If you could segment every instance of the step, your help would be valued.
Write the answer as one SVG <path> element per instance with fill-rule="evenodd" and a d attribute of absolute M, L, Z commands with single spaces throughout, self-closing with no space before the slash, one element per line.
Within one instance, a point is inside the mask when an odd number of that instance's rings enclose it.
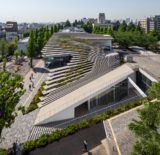
<path fill-rule="evenodd" d="M 107 155 L 112 155 L 113 153 L 113 149 L 109 142 L 107 138 L 105 140 L 104 138 L 101 142 L 103 145 L 106 151 Z"/>
<path fill-rule="evenodd" d="M 60 77 L 62 78 L 53 79 L 55 80 L 46 81 L 46 83 L 47 85 L 53 83 L 57 82 L 59 80 L 64 79 L 64 77 Z"/>
<path fill-rule="evenodd" d="M 61 67 L 49 70 L 50 72 L 50 73 L 59 71 L 60 70 L 64 70 L 70 68 L 67 66 L 63 66 L 65 67 Z"/>
<path fill-rule="evenodd" d="M 65 76 L 64 75 L 64 73 L 54 76 L 54 73 L 52 76 L 48 77 L 47 76 L 47 80 L 50 80 L 55 79 L 61 77 Z"/>
<path fill-rule="evenodd" d="M 45 95 L 46 95 L 55 90 L 56 90 L 56 88 L 52 88 L 52 89 L 42 91 L 42 94 Z"/>

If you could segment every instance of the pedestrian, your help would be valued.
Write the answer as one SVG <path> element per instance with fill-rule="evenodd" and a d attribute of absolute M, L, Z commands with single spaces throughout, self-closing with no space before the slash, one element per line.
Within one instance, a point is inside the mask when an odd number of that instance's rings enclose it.
<path fill-rule="evenodd" d="M 29 90 L 31 90 L 31 84 L 29 84 Z"/>
<path fill-rule="evenodd" d="M 32 88 L 34 88 L 34 82 L 32 82 Z"/>
<path fill-rule="evenodd" d="M 31 77 L 30 76 L 30 81 L 32 81 Z"/>
<path fill-rule="evenodd" d="M 82 150 L 88 152 L 87 147 L 88 143 L 87 145 L 87 140 L 84 140 L 84 150 Z"/>
<path fill-rule="evenodd" d="M 15 155 L 16 153 L 16 143 L 13 143 L 13 149 Z"/>
<path fill-rule="evenodd" d="M 33 77 L 33 72 L 31 75 L 32 79 Z"/>

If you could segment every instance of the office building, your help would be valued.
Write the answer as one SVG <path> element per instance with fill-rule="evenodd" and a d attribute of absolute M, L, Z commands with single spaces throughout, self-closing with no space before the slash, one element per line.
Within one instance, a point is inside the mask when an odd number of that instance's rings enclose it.
<path fill-rule="evenodd" d="M 158 32 L 160 29 L 160 15 L 156 15 L 148 17 L 143 20 L 139 20 L 138 22 L 140 23 L 142 28 L 144 28 L 146 33 L 149 33 L 153 31 L 153 29 L 156 29 Z"/>
<path fill-rule="evenodd" d="M 18 36 L 17 32 L 6 32 L 6 39 L 7 43 L 14 41 L 14 38 L 17 37 L 18 37 Z"/>

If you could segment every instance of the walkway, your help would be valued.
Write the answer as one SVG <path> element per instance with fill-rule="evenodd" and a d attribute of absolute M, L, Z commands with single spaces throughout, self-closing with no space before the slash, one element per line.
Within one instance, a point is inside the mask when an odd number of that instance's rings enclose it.
<path fill-rule="evenodd" d="M 11 147 L 12 147 L 13 141 L 14 143 L 17 139 L 18 141 L 16 142 L 20 145 L 25 141 L 26 141 L 32 128 L 34 124 L 35 119 L 39 111 L 39 109 L 38 109 L 31 112 L 28 114 L 24 115 L 20 112 L 18 112 L 18 116 L 16 117 L 15 121 L 11 126 L 11 128 L 4 128 L 2 132 L 2 137 L 6 138 L 5 139 L 0 145 L 0 147 L 7 148 L 7 149 Z M 23 82 L 24 84 L 24 89 L 26 89 L 26 90 L 25 94 L 21 97 L 19 102 L 16 107 L 17 109 L 20 105 L 22 106 L 24 105 L 26 109 L 30 104 L 30 103 L 40 87 L 42 82 L 45 81 L 48 73 L 48 71 L 43 68 L 43 64 L 42 59 L 36 66 L 36 73 L 34 73 L 32 71 L 32 70 L 27 74 Z M 30 81 L 29 78 L 32 74 L 33 73 L 33 78 L 35 88 L 32 88 L 31 92 L 29 89 L 28 90 Z"/>
<path fill-rule="evenodd" d="M 88 142 L 88 150 L 90 150 L 101 144 L 101 140 L 105 139 L 106 137 L 103 124 L 102 122 L 92 126 L 89 128 L 84 129 L 74 134 L 63 138 L 58 141 L 52 143 L 47 145 L 46 147 L 37 149 L 31 152 L 30 155 L 82 155 L 83 153 L 82 148 L 83 150 L 83 141 L 86 139 Z"/>

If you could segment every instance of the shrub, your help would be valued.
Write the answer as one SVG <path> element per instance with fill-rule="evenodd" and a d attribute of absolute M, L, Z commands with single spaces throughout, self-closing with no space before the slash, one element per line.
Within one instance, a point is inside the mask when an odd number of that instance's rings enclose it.
<path fill-rule="evenodd" d="M 117 110 L 119 112 L 123 112 L 125 109 L 122 107 L 118 107 Z"/>
<path fill-rule="evenodd" d="M 97 116 L 93 117 L 92 118 L 92 123 L 97 123 L 101 121 L 101 117 Z"/>
<path fill-rule="evenodd" d="M 36 109 L 37 108 L 38 108 L 37 104 L 32 104 L 27 108 L 27 112 L 26 113 L 30 112 Z"/>
<path fill-rule="evenodd" d="M 38 139 L 37 143 L 37 147 L 41 147 L 45 146 L 48 142 L 48 138 L 51 136 L 48 134 L 44 134 Z"/>
<path fill-rule="evenodd" d="M 25 108 L 24 106 L 20 106 L 19 105 L 18 110 L 22 112 L 23 115 L 26 113 Z"/>
<path fill-rule="evenodd" d="M 4 148 L 0 148 L 0 155 L 8 155 L 9 154 L 7 150 Z"/>
<path fill-rule="evenodd" d="M 112 109 L 111 109 L 107 111 L 107 113 L 109 116 L 113 116 L 113 114 L 114 110 Z"/>
<path fill-rule="evenodd" d="M 79 128 L 77 124 L 72 124 L 74 125 L 70 125 L 66 127 L 67 136 L 69 134 L 72 134 L 76 132 Z"/>
<path fill-rule="evenodd" d="M 61 137 L 61 132 L 63 131 L 57 130 L 56 130 L 52 132 L 51 135 L 52 139 L 55 140 L 59 140 Z"/>
<path fill-rule="evenodd" d="M 81 128 L 85 128 L 89 126 L 89 121 L 87 120 L 83 120 L 85 121 L 81 121 L 79 124 L 80 129 Z"/>
<path fill-rule="evenodd" d="M 35 145 L 34 146 L 34 141 L 33 140 L 29 140 L 25 142 L 24 143 L 22 147 L 22 150 L 26 152 L 28 152 L 32 150 L 33 150 Z"/>

